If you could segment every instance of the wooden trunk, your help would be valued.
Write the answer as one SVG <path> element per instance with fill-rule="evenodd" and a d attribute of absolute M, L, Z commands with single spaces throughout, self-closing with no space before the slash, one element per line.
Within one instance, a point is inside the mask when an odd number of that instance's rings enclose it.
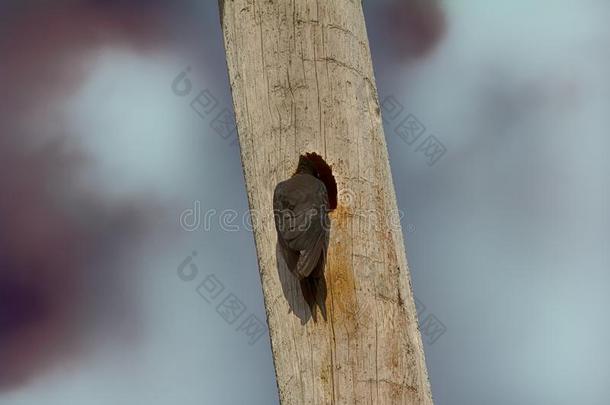
<path fill-rule="evenodd" d="M 432 404 L 421 338 L 419 331 L 385 139 L 361 1 L 347 0 L 220 0 L 221 19 L 248 196 L 254 224 L 254 232 L 281 404 Z M 275 184 L 293 175 L 300 153 L 317 152 L 332 166 L 339 190 L 339 205 L 331 215 L 332 225 L 326 272 L 328 317 L 314 322 L 301 296 L 296 280 L 276 259 L 276 233 L 273 220 L 272 197 Z"/>

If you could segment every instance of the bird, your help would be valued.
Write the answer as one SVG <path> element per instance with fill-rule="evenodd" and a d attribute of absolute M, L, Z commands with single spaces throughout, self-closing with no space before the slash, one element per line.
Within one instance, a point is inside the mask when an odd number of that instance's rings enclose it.
<path fill-rule="evenodd" d="M 276 184 L 273 196 L 273 204 L 275 224 L 277 232 L 279 251 L 291 273 L 298 279 L 304 299 L 309 306 L 312 317 L 316 322 L 316 302 L 320 308 L 322 315 L 326 320 L 325 303 L 326 286 L 324 276 L 330 231 L 329 212 L 336 207 L 336 184 L 331 169 L 321 157 L 313 152 L 300 156 L 296 172 L 288 179 Z"/>

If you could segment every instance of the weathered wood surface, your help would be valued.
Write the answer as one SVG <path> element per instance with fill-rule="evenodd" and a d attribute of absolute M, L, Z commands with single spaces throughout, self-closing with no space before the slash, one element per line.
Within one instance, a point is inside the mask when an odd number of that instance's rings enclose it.
<path fill-rule="evenodd" d="M 350 0 L 228 0 L 219 2 L 229 73 L 249 202 L 254 218 L 254 233 L 269 325 L 278 387 L 282 404 L 432 404 L 421 338 L 419 333 L 403 239 L 397 216 L 397 208 L 361 2 Z M 276 261 L 276 237 L 272 209 L 273 189 L 278 182 L 289 177 L 295 170 L 299 153 L 318 152 L 333 168 L 339 190 L 339 206 L 332 214 L 331 240 L 326 271 L 328 320 L 313 322 L 292 278 Z"/>

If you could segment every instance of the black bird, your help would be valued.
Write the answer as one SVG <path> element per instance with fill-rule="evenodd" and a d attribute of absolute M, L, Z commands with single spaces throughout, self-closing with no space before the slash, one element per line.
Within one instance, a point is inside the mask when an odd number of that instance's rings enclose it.
<path fill-rule="evenodd" d="M 336 207 L 336 184 L 329 167 L 318 154 L 310 153 L 300 157 L 296 172 L 292 177 L 279 183 L 275 189 L 273 199 L 274 215 L 280 251 L 289 269 L 299 280 L 303 296 L 309 307 L 314 321 L 317 319 L 315 306 L 317 302 L 325 319 L 325 303 L 326 288 L 324 278 L 324 271 L 329 240 L 330 226 L 329 211 Z"/>

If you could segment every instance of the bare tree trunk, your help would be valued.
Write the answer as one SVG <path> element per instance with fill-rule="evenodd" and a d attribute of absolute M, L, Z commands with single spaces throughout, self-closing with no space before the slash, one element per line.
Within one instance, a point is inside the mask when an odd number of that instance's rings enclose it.
<path fill-rule="evenodd" d="M 254 231 L 281 404 L 432 404 L 421 338 L 419 332 L 388 158 L 361 1 L 347 0 L 220 0 L 221 19 L 249 202 L 254 218 Z M 326 272 L 328 317 L 315 322 L 306 316 L 308 310 L 296 287 L 298 283 L 276 260 L 276 233 L 273 220 L 272 197 L 275 184 L 293 175 L 300 153 L 317 152 L 332 166 L 339 190 L 339 205 L 331 215 L 332 225 Z"/>

